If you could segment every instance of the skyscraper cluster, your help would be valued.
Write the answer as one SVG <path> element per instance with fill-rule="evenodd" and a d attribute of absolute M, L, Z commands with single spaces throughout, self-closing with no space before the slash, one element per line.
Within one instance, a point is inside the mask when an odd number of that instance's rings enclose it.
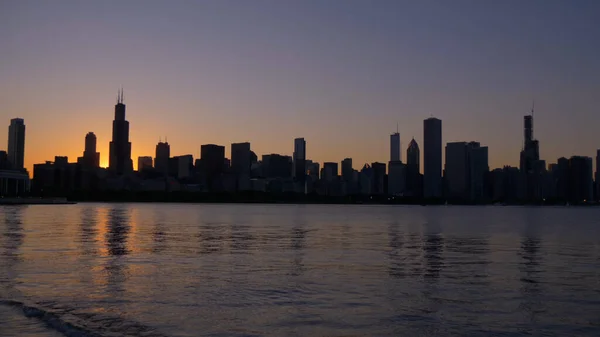
<path fill-rule="evenodd" d="M 149 155 L 137 157 L 138 170 L 134 172 L 129 135 L 129 123 L 126 119 L 122 88 L 117 95 L 109 154 L 109 168 L 99 168 L 100 155 L 97 151 L 95 133 L 86 134 L 83 155 L 71 164 L 66 157 L 56 156 L 54 161 L 34 165 L 33 193 L 69 194 L 75 191 L 122 190 L 134 191 L 241 192 L 290 193 L 337 197 L 350 196 L 366 196 L 411 201 L 461 203 L 514 202 L 564 202 L 579 203 L 597 200 L 600 195 L 600 149 L 596 156 L 596 170 L 594 178 L 592 158 L 583 156 L 560 158 L 554 163 L 547 166 L 545 161 L 540 159 L 539 142 L 534 136 L 533 108 L 531 114 L 524 116 L 524 138 L 519 168 L 507 166 L 490 171 L 488 147 L 476 141 L 466 141 L 443 143 L 441 119 L 432 117 L 425 119 L 423 125 L 423 170 L 421 174 L 421 148 L 414 138 L 408 143 L 404 162 L 399 129 L 390 135 L 390 155 L 388 163 L 375 162 L 364 164 L 360 170 L 355 170 L 352 158 L 344 158 L 341 163 L 331 162 L 318 163 L 308 159 L 307 142 L 302 136 L 293 140 L 292 155 L 269 153 L 259 157 L 252 151 L 250 142 L 232 143 L 228 158 L 226 146 L 215 144 L 200 145 L 200 158 L 195 159 L 191 154 L 172 156 L 169 142 L 159 140 L 153 157 Z M 23 170 L 25 135 L 25 127 L 23 119 L 12 119 L 9 129 L 8 153 L 0 151 L 0 168 Z"/>

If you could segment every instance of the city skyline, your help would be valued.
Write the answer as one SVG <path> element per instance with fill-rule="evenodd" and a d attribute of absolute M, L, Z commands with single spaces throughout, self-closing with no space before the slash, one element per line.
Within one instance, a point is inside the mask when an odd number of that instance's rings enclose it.
<path fill-rule="evenodd" d="M 402 152 L 408 150 L 411 142 L 416 141 L 419 145 L 418 138 L 424 139 L 424 137 L 412 137 L 405 149 L 400 145 L 404 143 L 396 126 L 398 131 L 388 134 L 387 155 L 387 159 L 383 159 L 371 160 L 367 159 L 359 164 L 353 165 L 353 169 L 360 169 L 362 165 L 374 162 L 378 162 L 387 163 L 391 159 L 391 153 L 396 153 L 396 148 L 391 148 L 397 146 L 400 150 L 399 154 L 401 162 L 406 163 L 406 159 L 402 160 Z M 129 158 L 131 162 L 128 164 L 133 166 L 133 170 L 138 170 L 139 164 L 137 161 L 138 158 L 147 157 L 153 158 L 156 153 L 156 148 L 163 144 L 170 146 L 171 144 L 167 143 L 167 136 L 164 141 L 159 135 L 158 141 L 152 144 L 154 148 L 154 152 L 150 153 L 135 154 L 133 150 L 135 145 L 132 140 L 129 143 L 130 153 Z M 294 157 L 296 145 L 296 141 L 301 140 L 306 147 L 306 140 L 302 137 L 300 138 L 291 138 L 293 141 L 292 149 L 287 151 L 277 152 L 273 151 L 259 152 L 254 150 L 254 146 L 252 151 L 259 155 L 274 154 L 288 155 Z M 25 167 L 31 174 L 33 165 L 47 161 L 51 161 L 54 156 L 60 156 L 67 157 L 72 161 L 76 161 L 79 157 L 76 155 L 72 156 L 61 153 L 48 154 L 48 159 L 41 160 L 37 162 L 31 162 L 28 168 L 28 164 L 27 156 L 25 156 Z M 584 153 L 564 154 L 560 154 L 555 158 L 544 158 L 539 154 L 539 158 L 547 164 L 555 163 L 557 159 L 564 157 L 568 158 L 574 156 L 584 156 L 594 158 L 594 154 L 599 150 L 595 148 L 594 153 L 588 154 Z M 113 142 L 109 139 L 106 153 L 104 158 L 102 152 L 95 153 L 99 158 L 99 167 L 106 168 L 110 168 L 110 143 Z M 445 128 L 441 126 L 442 131 L 441 134 L 442 143 L 441 169 L 443 172 L 443 166 L 446 160 L 446 154 L 443 150 L 447 144 L 462 142 L 468 142 L 473 140 L 465 140 L 445 141 L 444 134 L 446 132 Z M 119 113 L 124 114 L 126 105 L 124 102 L 122 89 L 119 89 L 117 97 L 117 104 L 114 108 L 113 117 Z M 198 151 L 195 153 L 190 152 L 173 153 L 169 151 L 170 156 L 176 156 L 191 155 L 195 158 L 200 158 L 202 145 L 210 145 L 214 143 L 203 143 L 198 145 Z M 248 143 L 252 144 L 251 140 L 237 142 L 231 142 L 220 144 L 215 144 L 226 148 L 225 158 L 232 159 L 227 155 L 231 153 L 231 146 L 240 143 Z M 489 170 L 496 168 L 501 168 L 505 166 L 520 167 L 520 157 L 518 154 L 519 160 L 516 162 L 504 163 L 500 163 L 496 166 L 492 165 L 490 160 Z M 84 137 L 79 151 L 85 151 L 88 144 L 87 136 L 94 135 L 94 141 L 100 143 L 97 139 L 94 131 L 88 131 Z M 333 162 L 330 160 L 325 159 L 321 160 L 315 160 L 304 152 L 305 159 L 318 163 Z M 529 113 L 522 115 L 526 120 L 534 114 L 533 108 Z M 17 120 L 23 123 L 24 119 L 20 117 L 16 117 L 9 120 L 12 123 Z M 521 139 L 522 146 L 518 152 L 525 150 L 527 142 Z M 420 158 L 421 173 L 423 173 L 424 161 L 423 157 Z M 346 158 L 354 158 L 351 154 L 335 162 L 341 162 Z M 441 120 L 434 117 L 425 118 L 423 122 L 434 119 Z M 597 166 L 597 162 L 593 167 L 595 172 Z M 27 149 L 27 142 L 25 142 L 25 149 Z M 95 145 L 95 147 L 102 148 L 102 146 Z M 540 148 L 538 153 L 543 153 Z M 124 120 L 126 123 L 130 121 Z M 381 140 L 385 143 L 385 139 Z M 147 145 L 142 146 L 147 148 Z M 535 139 L 536 142 L 540 140 Z M 385 147 L 387 145 L 381 144 Z M 397 145 L 391 145 L 397 143 Z M 424 146 L 422 143 L 420 146 Z"/>
<path fill-rule="evenodd" d="M 345 4 L 257 2 L 254 6 L 241 2 L 206 2 L 175 7 L 157 2 L 119 4 L 116 12 L 113 3 L 62 3 L 28 6 L 22 2 L 0 4 L 0 44 L 6 52 L 0 65 L 0 115 L 6 123 L 17 116 L 26 120 L 25 168 L 61 155 L 74 160 L 84 151 L 83 138 L 87 132 L 95 132 L 102 165 L 107 167 L 111 134 L 110 119 L 115 88 L 122 85 L 126 91 L 134 167 L 138 156 L 153 156 L 158 138 L 168 136 L 172 155 L 191 154 L 198 158 L 201 144 L 229 144 L 248 141 L 257 154 L 293 154 L 292 138 L 303 137 L 307 140 L 307 158 L 320 163 L 353 158 L 354 169 L 375 161 L 387 163 L 389 138 L 398 122 L 403 145 L 414 137 L 423 151 L 422 121 L 432 115 L 444 121 L 442 144 L 457 141 L 477 141 L 489 147 L 490 169 L 504 165 L 519 166 L 523 127 L 518 122 L 536 99 L 536 137 L 540 142 L 540 157 L 550 163 L 562 156 L 582 155 L 594 157 L 598 144 L 594 126 L 600 123 L 595 95 L 599 87 L 600 32 L 595 21 L 600 5 L 593 1 L 581 1 L 575 6 L 556 1 L 507 2 L 486 4 L 459 0 L 451 4 L 382 2 L 377 6 L 351 1 Z M 0 147 L 7 149 L 6 139 L 1 139 Z"/>

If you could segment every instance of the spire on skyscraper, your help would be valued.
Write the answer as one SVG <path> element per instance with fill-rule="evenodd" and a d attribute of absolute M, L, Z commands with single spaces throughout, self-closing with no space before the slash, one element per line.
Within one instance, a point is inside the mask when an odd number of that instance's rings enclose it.
<path fill-rule="evenodd" d="M 117 104 L 123 104 L 124 98 L 123 92 L 123 88 L 121 87 L 118 91 L 117 100 Z"/>

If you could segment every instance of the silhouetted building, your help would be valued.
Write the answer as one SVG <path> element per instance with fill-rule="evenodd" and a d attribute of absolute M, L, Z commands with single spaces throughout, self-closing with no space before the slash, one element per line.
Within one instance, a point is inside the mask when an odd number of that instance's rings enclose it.
<path fill-rule="evenodd" d="M 505 166 L 501 169 L 499 168 L 492 171 L 491 176 L 492 199 L 495 201 L 514 202 L 519 200 L 519 193 L 520 173 L 518 168 L 509 166 Z"/>
<path fill-rule="evenodd" d="M 313 182 L 319 180 L 320 174 L 320 164 L 317 162 L 313 162 L 309 160 L 307 160 L 307 173 L 310 177 Z"/>
<path fill-rule="evenodd" d="M 151 169 L 153 168 L 153 160 L 151 156 L 140 156 L 138 157 L 137 170 L 140 171 L 140 172 L 144 170 Z"/>
<path fill-rule="evenodd" d="M 558 200 L 565 202 L 569 200 L 569 186 L 570 182 L 569 171 L 569 161 L 566 157 L 562 157 L 557 160 L 557 162 L 552 168 L 550 173 L 552 177 L 552 180 L 555 186 L 555 195 L 554 197 Z"/>
<path fill-rule="evenodd" d="M 596 193 L 596 200 L 600 200 L 600 149 L 597 150 L 596 159 L 596 171 L 595 175 Z"/>
<path fill-rule="evenodd" d="M 8 159 L 8 155 L 6 151 L 0 151 L 0 170 L 7 170 L 11 168 L 11 165 Z"/>
<path fill-rule="evenodd" d="M 246 142 L 242 143 L 235 143 L 231 144 L 231 169 L 235 176 L 236 182 L 235 190 L 249 190 L 251 186 L 250 181 L 251 176 L 252 156 L 252 152 L 250 148 L 250 143 Z"/>
<path fill-rule="evenodd" d="M 524 116 L 524 143 L 520 158 L 520 170 L 523 177 L 523 184 L 524 198 L 529 201 L 540 200 L 543 198 L 543 184 L 542 177 L 546 168 L 540 163 L 539 150 L 539 142 L 533 138 L 533 107 L 532 109 L 532 114 Z"/>
<path fill-rule="evenodd" d="M 73 191 L 90 188 L 82 172 L 83 165 L 68 162 L 68 157 L 64 156 L 55 156 L 54 162 L 48 161 L 42 164 L 34 164 L 33 175 L 33 184 L 32 188 L 35 194 L 44 196 L 49 195 L 60 195 L 64 196 Z"/>
<path fill-rule="evenodd" d="M 401 144 L 400 135 L 398 132 L 394 133 L 390 136 L 390 161 L 393 162 L 401 161 Z"/>
<path fill-rule="evenodd" d="M 17 170 L 23 170 L 24 168 L 25 137 L 25 127 L 24 120 L 20 118 L 15 118 L 10 121 L 8 140 L 8 160 L 11 164 L 12 169 Z"/>
<path fill-rule="evenodd" d="M 593 181 L 592 177 L 593 175 L 592 158 L 583 156 L 574 156 L 569 159 L 569 173 L 570 181 L 569 179 L 570 200 L 573 202 L 582 202 L 591 201 L 593 197 Z"/>
<path fill-rule="evenodd" d="M 424 120 L 424 175 L 423 179 L 424 191 L 424 197 L 429 198 L 439 198 L 442 194 L 442 121 L 434 117 Z"/>
<path fill-rule="evenodd" d="M 406 166 L 406 189 L 408 195 L 417 197 L 421 196 L 423 191 L 422 182 L 422 178 L 420 172 L 420 152 L 419 147 L 417 143 L 413 137 L 407 149 Z"/>
<path fill-rule="evenodd" d="M 296 138 L 294 141 L 294 150 L 293 154 L 294 168 L 294 178 L 301 183 L 304 183 L 306 179 L 306 142 L 304 138 Z"/>
<path fill-rule="evenodd" d="M 112 139 L 110 143 L 109 162 L 109 169 L 119 175 L 129 173 L 133 171 L 133 163 L 131 157 L 131 144 L 129 141 L 129 123 L 126 119 L 125 110 L 126 112 L 126 107 L 123 101 L 123 90 L 120 90 L 115 108 L 115 117 L 113 122 Z"/>
<path fill-rule="evenodd" d="M 388 194 L 397 196 L 404 195 L 406 187 L 406 165 L 399 161 L 390 161 L 388 169 Z"/>
<path fill-rule="evenodd" d="M 194 167 L 193 156 L 188 154 L 189 155 L 176 156 L 169 159 L 169 176 L 179 179 L 183 179 L 190 178 L 192 175 Z"/>
<path fill-rule="evenodd" d="M 444 177 L 446 189 L 446 197 L 450 199 L 468 201 L 482 201 L 487 198 L 486 183 L 486 178 L 489 172 L 488 159 L 488 148 L 480 146 L 479 142 L 452 142 L 446 144 L 446 160 L 444 173 Z"/>
<path fill-rule="evenodd" d="M 468 148 L 466 142 L 448 142 L 446 146 L 444 175 L 446 188 L 446 197 L 449 199 L 460 199 L 465 200 L 469 198 L 469 165 Z"/>
<path fill-rule="evenodd" d="M 223 146 L 212 144 L 201 145 L 201 171 L 204 175 L 208 187 L 212 190 L 219 190 L 220 188 L 217 184 L 225 170 L 225 147 Z"/>
<path fill-rule="evenodd" d="M 352 159 L 350 158 L 346 158 L 342 160 L 341 165 L 341 170 L 342 180 L 347 183 L 352 181 L 353 173 Z"/>
<path fill-rule="evenodd" d="M 467 144 L 468 148 L 468 155 L 469 167 L 468 171 L 469 183 L 469 199 L 472 201 L 484 201 L 487 195 L 486 186 L 486 178 L 489 172 L 488 157 L 488 147 L 481 147 L 479 143 L 475 142 L 471 142 Z"/>
<path fill-rule="evenodd" d="M 87 132 L 85 139 L 85 146 L 83 156 L 78 158 L 78 163 L 83 165 L 87 168 L 95 168 L 99 167 L 100 163 L 100 154 L 97 150 L 97 138 L 93 132 Z"/>
<path fill-rule="evenodd" d="M 0 169 L 0 197 L 18 197 L 25 196 L 29 193 L 30 187 L 30 182 L 28 173 L 22 171 L 14 170 L 10 170 Z"/>
<path fill-rule="evenodd" d="M 231 166 L 232 172 L 238 175 L 248 175 L 249 177 L 251 166 L 251 154 L 250 143 L 246 142 L 242 143 L 231 143 Z"/>
<path fill-rule="evenodd" d="M 321 179 L 326 182 L 329 183 L 333 182 L 338 176 L 338 164 L 334 162 L 324 162 L 323 165 L 323 172 L 321 176 Z"/>
<path fill-rule="evenodd" d="M 372 167 L 368 164 L 365 164 L 361 170 L 358 175 L 359 189 L 359 193 L 364 195 L 368 195 L 372 194 L 373 175 L 373 171 Z"/>
<path fill-rule="evenodd" d="M 377 162 L 371 163 L 372 173 L 371 194 L 377 195 L 386 194 L 386 186 L 385 182 L 386 176 L 386 164 Z"/>
<path fill-rule="evenodd" d="M 159 141 L 159 142 L 156 146 L 154 163 L 154 167 L 157 172 L 167 175 L 169 171 L 170 147 L 169 143 L 165 141 L 164 143 Z"/>
<path fill-rule="evenodd" d="M 284 179 L 292 177 L 292 164 L 293 162 L 291 157 L 277 154 L 271 154 L 267 155 L 263 155 L 262 160 L 263 174 L 265 178 L 280 178 Z"/>

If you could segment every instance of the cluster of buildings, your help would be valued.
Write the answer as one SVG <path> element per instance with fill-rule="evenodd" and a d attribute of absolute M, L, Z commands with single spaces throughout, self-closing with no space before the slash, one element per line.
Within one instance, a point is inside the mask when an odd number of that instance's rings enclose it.
<path fill-rule="evenodd" d="M 155 155 L 138 157 L 137 171 L 133 170 L 128 124 L 122 89 L 118 94 L 110 144 L 108 168 L 100 168 L 100 156 L 96 148 L 96 136 L 91 132 L 86 135 L 83 154 L 74 163 L 59 155 L 52 161 L 34 165 L 32 183 L 23 167 L 25 126 L 22 119 L 13 119 L 9 128 L 9 152 L 0 151 L 0 190 L 3 195 L 56 195 L 66 196 L 79 191 L 129 191 L 250 192 L 315 194 L 329 196 L 361 195 L 403 199 L 446 201 L 450 203 L 525 202 L 555 201 L 576 203 L 589 202 L 600 199 L 600 149 L 597 154 L 595 183 L 593 176 L 592 158 L 581 156 L 562 158 L 549 165 L 539 157 L 539 142 L 533 137 L 533 113 L 524 117 L 524 140 L 520 158 L 520 168 L 507 166 L 489 171 L 488 148 L 474 141 L 442 143 L 442 120 L 432 117 L 424 120 L 423 167 L 421 171 L 421 149 L 413 138 L 406 149 L 406 159 L 402 160 L 400 135 L 397 131 L 390 136 L 390 157 L 388 163 L 374 162 L 355 169 L 351 158 L 345 158 L 340 162 L 314 162 L 307 158 L 307 145 L 304 138 L 295 138 L 292 156 L 281 154 L 264 154 L 259 158 L 252 150 L 249 142 L 231 144 L 228 158 L 224 146 L 212 144 L 201 145 L 200 158 L 195 159 L 191 154 L 172 157 L 169 142 L 160 140 L 156 147 Z"/>

